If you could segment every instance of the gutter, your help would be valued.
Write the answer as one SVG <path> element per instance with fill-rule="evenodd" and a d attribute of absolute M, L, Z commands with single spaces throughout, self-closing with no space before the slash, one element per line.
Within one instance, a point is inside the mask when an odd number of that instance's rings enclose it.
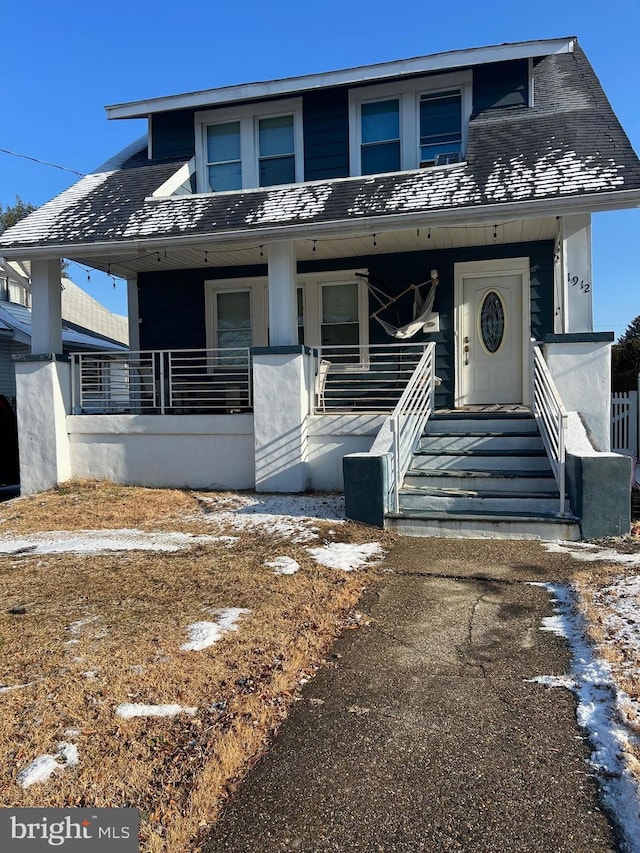
<path fill-rule="evenodd" d="M 523 202 L 513 202 L 443 210 L 398 213 L 316 223 L 299 223 L 261 228 L 234 230 L 157 238 L 103 241 L 87 243 L 72 243 L 31 246 L 2 247 L 4 258 L 17 259 L 73 257 L 73 253 L 86 259 L 110 253 L 115 257 L 113 263 L 117 263 L 116 253 L 120 252 L 127 257 L 136 252 L 142 253 L 177 246 L 193 246 L 237 241 L 242 242 L 259 239 L 266 243 L 320 237 L 364 236 L 412 228 L 458 224 L 501 224 L 500 219 L 526 218 L 600 212 L 640 207 L 640 188 L 561 199 L 557 198 Z"/>

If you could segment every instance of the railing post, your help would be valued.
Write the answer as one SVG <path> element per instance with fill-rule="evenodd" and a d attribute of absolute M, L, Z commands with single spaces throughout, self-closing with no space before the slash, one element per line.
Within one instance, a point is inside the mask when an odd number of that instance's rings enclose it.
<path fill-rule="evenodd" d="M 392 474 L 393 504 L 393 509 L 394 513 L 399 513 L 399 491 L 400 487 L 399 478 L 400 456 L 400 445 L 399 424 L 397 418 L 392 417 L 390 423 L 392 436 L 393 458 L 391 476 Z"/>
<path fill-rule="evenodd" d="M 173 379 L 173 366 L 172 351 L 166 352 L 168 367 L 168 381 L 169 403 L 169 408 L 174 408 Z"/>
<path fill-rule="evenodd" d="M 559 418 L 559 436 L 558 443 L 559 471 L 558 484 L 560 501 L 559 512 L 562 517 L 565 513 L 565 495 L 566 487 L 565 483 L 566 477 L 565 444 L 565 432 L 567 425 L 567 415 L 560 413 Z"/>
<path fill-rule="evenodd" d="M 76 382 L 78 382 L 80 378 L 80 372 L 78 368 L 77 358 L 80 357 L 74 353 L 71 357 L 71 410 L 72 414 L 76 414 L 77 391 L 76 386 Z M 81 394 L 81 384 L 78 388 Z"/>

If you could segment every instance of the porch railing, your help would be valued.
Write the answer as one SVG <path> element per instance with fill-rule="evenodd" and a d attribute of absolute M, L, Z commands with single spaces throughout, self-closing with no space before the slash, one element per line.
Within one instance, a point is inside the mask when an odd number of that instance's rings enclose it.
<path fill-rule="evenodd" d="M 389 502 L 395 512 L 399 512 L 399 494 L 404 478 L 409 467 L 416 447 L 434 407 L 435 388 L 438 381 L 435 376 L 435 342 L 427 345 L 389 419 L 392 443 L 391 468 L 389 480 Z"/>
<path fill-rule="evenodd" d="M 250 410 L 252 403 L 251 362 L 249 348 L 229 349 L 155 350 L 138 351 L 73 353 L 72 358 L 72 411 L 76 414 L 110 414 L 123 413 L 146 414 L 186 414 L 243 412 Z"/>
<path fill-rule="evenodd" d="M 425 351 L 427 344 L 421 343 L 322 346 L 313 349 L 316 361 L 313 411 L 317 414 L 347 412 L 391 412 L 398 403 Z"/>
<path fill-rule="evenodd" d="M 560 499 L 559 514 L 565 515 L 566 466 L 565 461 L 565 441 L 568 418 L 567 414 L 543 355 L 539 342 L 532 340 L 531 377 L 531 401 L 533 412 L 558 486 Z"/>

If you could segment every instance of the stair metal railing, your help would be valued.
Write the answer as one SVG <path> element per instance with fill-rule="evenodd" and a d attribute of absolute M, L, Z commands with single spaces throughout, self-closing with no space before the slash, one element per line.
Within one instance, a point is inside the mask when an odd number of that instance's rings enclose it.
<path fill-rule="evenodd" d="M 566 435 L 568 416 L 543 355 L 540 343 L 532 339 L 531 344 L 531 403 L 534 416 L 558 486 L 560 500 L 559 515 L 565 515 L 566 466 L 565 459 Z"/>
<path fill-rule="evenodd" d="M 389 499 L 395 513 L 399 512 L 399 492 L 419 439 L 434 408 L 434 398 L 437 381 L 435 375 L 435 343 L 431 342 L 427 346 L 389 419 L 392 442 Z"/>

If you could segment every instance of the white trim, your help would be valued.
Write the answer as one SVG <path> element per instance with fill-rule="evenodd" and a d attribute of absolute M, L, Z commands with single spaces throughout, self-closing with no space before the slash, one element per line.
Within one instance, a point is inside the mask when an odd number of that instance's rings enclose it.
<path fill-rule="evenodd" d="M 286 115 L 292 115 L 294 128 L 294 147 L 295 183 L 304 182 L 304 143 L 302 109 L 302 98 L 293 98 L 284 100 L 267 102 L 244 106 L 238 106 L 196 113 L 194 118 L 195 128 L 197 183 L 199 194 L 209 195 L 207 168 L 206 128 L 211 125 L 240 122 L 240 136 L 242 179 L 242 189 L 274 189 L 273 184 L 266 188 L 259 185 L 259 167 L 258 120 L 266 118 L 273 118 Z"/>
<path fill-rule="evenodd" d="M 435 93 L 442 91 L 459 89 L 461 93 L 462 129 L 462 154 L 463 160 L 466 152 L 469 120 L 472 112 L 472 73 L 470 69 L 449 74 L 398 81 L 372 86 L 354 88 L 349 90 L 349 149 L 350 177 L 361 176 L 361 131 L 360 110 L 363 103 L 397 99 L 399 103 L 400 137 L 401 156 L 400 171 L 414 170 L 419 168 L 419 103 L 421 95 Z"/>
<path fill-rule="evenodd" d="M 455 374 L 454 407 L 464 404 L 462 383 L 463 369 L 463 352 L 462 339 L 464 299 L 463 287 L 465 278 L 487 278 L 496 275 L 520 275 L 522 284 L 522 323 L 521 331 L 522 363 L 522 403 L 528 406 L 530 395 L 529 390 L 530 330 L 531 323 L 530 308 L 530 259 L 526 257 L 454 263 L 454 320 Z"/>
<path fill-rule="evenodd" d="M 153 159 L 153 115 L 150 114 L 147 118 L 147 156 L 150 161 L 154 160 Z"/>
<path fill-rule="evenodd" d="M 528 61 L 528 107 L 533 107 L 535 103 L 535 89 L 534 66 L 533 58 L 530 57 Z"/>
<path fill-rule="evenodd" d="M 184 198 L 185 193 L 178 193 L 176 192 L 182 185 L 188 181 L 195 170 L 195 156 L 182 166 L 162 184 L 155 190 L 152 196 L 153 199 L 161 198 L 164 199 L 175 195 Z M 194 195 L 189 193 L 190 198 Z"/>
<path fill-rule="evenodd" d="M 246 100 L 273 97 L 335 86 L 353 85 L 364 82 L 374 83 L 392 77 L 430 73 L 496 62 L 573 52 L 575 36 L 560 39 L 538 40 L 466 49 L 340 70 L 263 82 L 243 84 L 111 105 L 105 107 L 108 119 L 141 118 L 152 113 L 235 103 Z"/>

